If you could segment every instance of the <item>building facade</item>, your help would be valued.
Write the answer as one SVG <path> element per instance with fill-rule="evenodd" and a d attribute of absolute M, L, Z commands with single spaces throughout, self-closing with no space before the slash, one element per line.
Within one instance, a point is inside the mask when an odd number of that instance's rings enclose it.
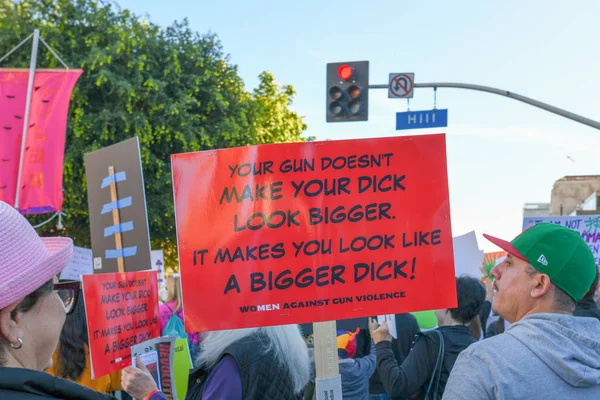
<path fill-rule="evenodd" d="M 556 181 L 553 186 L 551 193 L 550 203 L 525 203 L 523 210 L 523 217 L 550 216 L 563 216 L 593 214 L 600 214 L 600 175 L 587 175 L 583 176 L 566 176 Z"/>

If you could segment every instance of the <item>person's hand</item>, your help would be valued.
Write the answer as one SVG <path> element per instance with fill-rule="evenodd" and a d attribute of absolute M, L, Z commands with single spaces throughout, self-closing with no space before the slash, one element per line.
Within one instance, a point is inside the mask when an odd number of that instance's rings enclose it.
<path fill-rule="evenodd" d="M 389 332 L 389 329 L 386 321 L 381 326 L 377 327 L 377 323 L 375 319 L 370 321 L 369 326 L 371 332 L 371 336 L 375 344 L 384 341 L 392 341 L 393 338 Z M 375 327 L 377 329 L 371 329 Z"/>
<path fill-rule="evenodd" d="M 369 318 L 368 327 L 371 334 L 379 328 L 379 324 L 376 318 Z"/>
<path fill-rule="evenodd" d="M 142 399 L 149 394 L 157 389 L 155 381 L 141 360 L 139 356 L 136 359 L 136 364 L 137 368 L 132 366 L 125 368 L 122 372 L 122 376 L 121 381 L 123 389 L 135 399 Z"/>

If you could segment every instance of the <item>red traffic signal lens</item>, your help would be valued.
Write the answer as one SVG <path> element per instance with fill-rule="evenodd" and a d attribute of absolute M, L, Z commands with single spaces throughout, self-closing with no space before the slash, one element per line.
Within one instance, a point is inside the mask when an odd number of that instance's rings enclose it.
<path fill-rule="evenodd" d="M 341 79 L 345 81 L 348 80 L 352 77 L 353 73 L 353 68 L 348 65 L 344 64 L 338 68 L 338 74 Z"/>

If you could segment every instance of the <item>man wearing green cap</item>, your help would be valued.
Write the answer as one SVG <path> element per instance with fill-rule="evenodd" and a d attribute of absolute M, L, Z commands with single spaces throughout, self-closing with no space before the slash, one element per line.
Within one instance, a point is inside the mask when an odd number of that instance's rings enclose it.
<path fill-rule="evenodd" d="M 596 267 L 593 254 L 579 233 L 558 225 L 541 223 L 526 230 L 511 242 L 484 235 L 489 240 L 507 252 L 506 260 L 492 269 L 495 292 L 493 310 L 512 324 L 505 333 L 472 345 L 460 354 L 449 378 L 443 398 L 451 400 L 516 399 L 600 399 L 600 320 L 573 316 L 576 304 L 590 288 L 595 277 Z"/>

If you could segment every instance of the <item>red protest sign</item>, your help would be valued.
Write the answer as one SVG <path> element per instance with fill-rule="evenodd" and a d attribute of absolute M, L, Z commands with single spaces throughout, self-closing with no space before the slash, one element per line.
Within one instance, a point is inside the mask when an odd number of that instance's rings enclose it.
<path fill-rule="evenodd" d="M 258 146 L 173 155 L 172 160 L 177 230 L 186 324 L 187 331 L 201 331 L 335 320 L 457 306 L 456 298 L 444 134 L 390 138 Z"/>
<path fill-rule="evenodd" d="M 83 275 L 83 288 L 87 320 L 92 371 L 92 378 L 96 379 L 131 365 L 131 352 L 130 347 L 161 335 L 158 315 L 157 276 L 155 271 L 142 271 L 142 272 Z"/>

